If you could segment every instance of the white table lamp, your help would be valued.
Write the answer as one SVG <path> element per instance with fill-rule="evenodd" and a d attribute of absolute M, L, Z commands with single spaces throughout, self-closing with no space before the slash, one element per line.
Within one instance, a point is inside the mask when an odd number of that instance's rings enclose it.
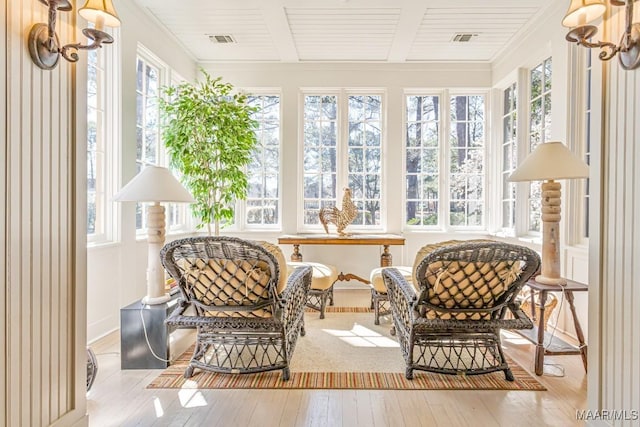
<path fill-rule="evenodd" d="M 561 183 L 553 181 L 557 179 L 587 178 L 589 174 L 588 165 L 569 150 L 563 143 L 557 142 L 540 143 L 534 150 L 510 176 L 508 181 L 544 181 L 542 185 L 542 208 L 541 217 L 543 225 L 542 240 L 542 255 L 541 274 L 537 276 L 535 280 L 540 283 L 554 285 L 565 285 L 567 280 L 560 276 L 560 257 L 559 224 L 561 217 Z"/>
<path fill-rule="evenodd" d="M 183 187 L 167 168 L 155 166 L 147 166 L 127 184 L 112 199 L 119 202 L 149 202 L 153 204 L 147 208 L 147 218 L 148 254 L 147 283 L 147 294 L 141 301 L 146 304 L 162 304 L 169 300 L 169 296 L 165 291 L 164 270 L 160 261 L 159 253 L 165 242 L 165 208 L 159 202 L 180 202 L 191 203 L 195 201 L 190 193 Z"/>

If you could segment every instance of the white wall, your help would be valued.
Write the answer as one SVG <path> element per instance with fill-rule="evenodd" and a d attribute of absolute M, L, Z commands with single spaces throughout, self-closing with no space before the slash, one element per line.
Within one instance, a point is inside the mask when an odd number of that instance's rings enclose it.
<path fill-rule="evenodd" d="M 114 241 L 107 244 L 88 246 L 88 293 L 87 312 L 88 340 L 91 341 L 119 327 L 119 309 L 146 295 L 146 280 L 147 246 L 145 240 L 136 241 L 135 218 L 135 207 L 133 203 L 125 203 L 118 206 L 120 213 L 120 225 L 119 234 Z M 136 143 L 136 65 L 137 49 L 140 44 L 152 51 L 155 55 L 187 80 L 195 80 L 196 70 L 196 63 L 173 39 L 130 0 L 115 0 L 114 3 L 122 23 L 116 43 L 120 53 L 121 77 L 121 107 L 116 109 L 120 114 L 122 144 L 119 151 L 120 179 L 118 189 L 135 175 Z"/>
<path fill-rule="evenodd" d="M 75 72 L 73 66 L 61 58 L 57 68 L 50 71 L 41 70 L 32 62 L 27 47 L 27 35 L 32 25 L 47 20 L 47 9 L 42 3 L 29 0 L 14 0 L 4 3 L 0 11 L 0 43 L 4 47 L 0 56 L 0 69 L 5 82 L 0 87 L 0 192 L 0 295 L 0 365 L 0 426 L 86 425 L 86 288 L 85 284 L 86 148 L 75 136 L 86 132 L 86 125 L 74 121 L 77 110 L 86 109 L 86 103 L 75 94 L 86 92 L 83 75 Z M 75 13 L 62 13 L 56 24 L 60 42 L 70 43 L 82 36 L 75 29 Z"/>

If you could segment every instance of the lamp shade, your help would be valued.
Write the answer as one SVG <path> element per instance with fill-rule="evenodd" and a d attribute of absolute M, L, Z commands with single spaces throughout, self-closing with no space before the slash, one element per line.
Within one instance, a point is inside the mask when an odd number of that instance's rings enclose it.
<path fill-rule="evenodd" d="M 189 203 L 194 202 L 193 197 L 171 173 L 167 168 L 155 166 L 147 166 L 118 192 L 113 199 L 115 201 L 124 202 L 128 201 L 143 202 L 184 202 Z"/>
<path fill-rule="evenodd" d="M 120 26 L 120 20 L 111 0 L 87 0 L 83 7 L 78 10 L 78 13 L 86 20 L 97 24 L 100 19 L 106 26 L 112 27 L 116 27 Z"/>
<path fill-rule="evenodd" d="M 562 21 L 562 25 L 569 28 L 573 28 L 578 26 L 587 24 L 601 17 L 606 12 L 606 6 L 604 0 L 572 0 L 565 16 Z"/>
<path fill-rule="evenodd" d="M 525 181 L 548 180 L 576 178 L 586 178 L 589 174 L 589 169 L 587 164 L 573 153 L 561 142 L 556 141 L 539 144 L 534 150 L 514 171 L 509 177 L 508 181 Z"/>

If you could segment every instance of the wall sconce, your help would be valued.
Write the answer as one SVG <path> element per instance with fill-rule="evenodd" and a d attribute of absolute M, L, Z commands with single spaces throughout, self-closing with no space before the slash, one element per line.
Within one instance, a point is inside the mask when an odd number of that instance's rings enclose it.
<path fill-rule="evenodd" d="M 79 15 L 95 24 L 95 28 L 86 28 L 82 30 L 83 34 L 93 42 L 87 45 L 79 43 L 70 43 L 61 47 L 55 30 L 58 11 L 70 12 L 73 8 L 69 0 L 38 0 L 48 7 L 48 23 L 39 23 L 34 25 L 29 34 L 28 45 L 30 54 L 33 61 L 40 68 L 50 70 L 56 67 L 60 56 L 71 62 L 78 61 L 77 51 L 81 49 L 90 50 L 100 48 L 102 44 L 109 44 L 114 42 L 112 36 L 103 31 L 104 26 L 117 27 L 121 24 L 111 0 L 87 0 L 84 6 L 78 10 Z"/>
<path fill-rule="evenodd" d="M 572 29 L 565 38 L 570 42 L 574 42 L 585 47 L 603 49 L 598 56 L 602 60 L 609 60 L 619 53 L 619 61 L 623 69 L 628 70 L 637 68 L 640 64 L 640 3 L 634 15 L 634 0 L 608 0 L 611 6 L 625 6 L 625 30 L 621 38 L 619 45 L 609 42 L 598 41 L 593 43 L 589 41 L 597 32 L 597 26 L 587 24 L 602 16 L 606 10 L 605 0 L 572 0 L 569 8 L 561 24 Z"/>

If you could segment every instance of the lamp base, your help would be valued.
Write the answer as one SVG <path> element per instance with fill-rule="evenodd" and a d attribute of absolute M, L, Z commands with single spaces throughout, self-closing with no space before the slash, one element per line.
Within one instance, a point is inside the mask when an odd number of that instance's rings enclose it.
<path fill-rule="evenodd" d="M 563 278 L 552 278 L 541 275 L 539 275 L 535 277 L 535 281 L 539 283 L 548 285 L 565 286 L 567 283 L 567 279 Z"/>
<path fill-rule="evenodd" d="M 156 305 L 165 303 L 170 300 L 170 295 L 168 294 L 164 294 L 164 295 L 157 297 L 152 297 L 146 296 L 142 299 L 142 303 L 144 304 L 151 305 Z"/>

